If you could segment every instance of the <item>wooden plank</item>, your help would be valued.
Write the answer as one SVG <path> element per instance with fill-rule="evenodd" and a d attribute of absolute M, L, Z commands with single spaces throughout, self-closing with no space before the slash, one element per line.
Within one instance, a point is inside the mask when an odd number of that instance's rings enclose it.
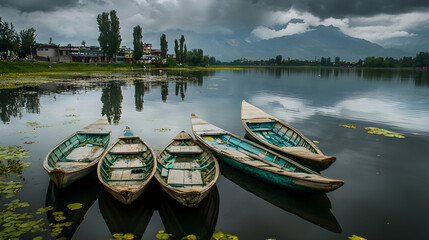
<path fill-rule="evenodd" d="M 247 164 L 255 167 L 260 167 L 271 166 L 263 162 L 255 160 L 249 160 L 244 162 Z"/>
<path fill-rule="evenodd" d="M 137 158 L 134 158 L 130 159 L 119 159 L 114 162 L 110 167 L 113 169 L 117 168 L 121 168 L 134 167 L 132 168 L 138 167 L 142 167 L 143 165 L 144 164 L 140 161 L 141 160 Z"/>
<path fill-rule="evenodd" d="M 274 121 L 268 118 L 253 118 L 251 119 L 247 119 L 246 122 L 249 123 L 268 123 Z"/>
<path fill-rule="evenodd" d="M 184 182 L 184 172 L 185 171 L 181 170 L 170 169 L 169 172 L 167 182 L 169 184 L 183 184 Z"/>
<path fill-rule="evenodd" d="M 143 152 L 147 150 L 146 146 L 145 146 L 141 144 L 116 144 L 110 152 L 116 154 L 137 154 L 141 152 Z"/>
<path fill-rule="evenodd" d="M 58 167 L 65 170 L 71 170 L 76 169 L 83 168 L 88 166 L 89 162 L 57 162 L 56 165 Z"/>
<path fill-rule="evenodd" d="M 203 184 L 203 182 L 201 176 L 201 171 L 199 170 L 187 171 L 189 170 L 184 170 L 184 184 Z"/>
<path fill-rule="evenodd" d="M 66 158 L 67 160 L 76 161 L 80 161 L 88 159 L 94 159 L 100 156 L 104 151 L 104 149 L 100 147 L 88 146 L 82 146 L 84 147 L 80 147 L 73 149 L 73 150 Z"/>
<path fill-rule="evenodd" d="M 252 158 L 245 154 L 235 149 L 229 148 L 231 149 L 226 149 L 221 151 L 222 154 L 226 154 L 232 156 L 234 158 L 242 160 L 251 159 L 252 159 Z"/>
<path fill-rule="evenodd" d="M 256 118 L 272 118 L 272 116 L 268 114 L 256 107 L 250 104 L 243 100 L 242 104 L 241 113 L 241 118 L 244 120 Z"/>
<path fill-rule="evenodd" d="M 203 150 L 197 145 L 193 145 L 195 146 L 173 146 L 169 147 L 168 151 L 173 154 L 196 154 L 203 153 Z"/>

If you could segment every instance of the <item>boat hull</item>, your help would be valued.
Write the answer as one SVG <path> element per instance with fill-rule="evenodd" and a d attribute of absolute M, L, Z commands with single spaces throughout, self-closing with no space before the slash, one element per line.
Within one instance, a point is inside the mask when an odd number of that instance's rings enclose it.
<path fill-rule="evenodd" d="M 88 175 L 96 169 L 97 165 L 96 164 L 86 168 L 85 168 L 79 171 L 73 172 L 67 172 L 61 169 L 56 167 L 52 171 L 48 172 L 49 175 L 51 179 L 55 184 L 58 188 L 64 188 Z"/>
<path fill-rule="evenodd" d="M 108 187 L 104 186 L 107 191 L 108 192 L 116 199 L 122 203 L 128 205 L 129 205 L 139 198 L 140 195 L 148 188 L 150 184 L 147 184 L 137 191 L 126 191 L 128 190 L 120 191 L 115 191 L 112 189 Z"/>
<path fill-rule="evenodd" d="M 229 166 L 241 171 L 247 174 L 271 184 L 285 188 L 303 192 L 314 193 L 323 193 L 331 191 L 343 185 L 339 183 L 329 183 L 325 184 L 321 183 L 304 181 L 269 171 L 264 171 L 260 169 L 240 162 L 234 159 L 221 154 L 216 154 L 221 156 L 217 158 Z"/>

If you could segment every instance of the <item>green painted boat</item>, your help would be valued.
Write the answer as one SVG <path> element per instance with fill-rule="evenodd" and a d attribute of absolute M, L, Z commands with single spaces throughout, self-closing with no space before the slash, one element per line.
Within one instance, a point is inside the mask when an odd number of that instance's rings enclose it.
<path fill-rule="evenodd" d="M 344 181 L 328 178 L 291 160 L 288 158 L 265 148 L 253 142 L 243 139 L 215 126 L 200 118 L 192 114 L 191 121 L 194 135 L 196 136 L 197 140 L 215 152 L 223 162 L 235 168 L 255 177 L 272 184 L 295 190 L 306 192 L 320 193 L 332 191 L 342 186 Z"/>
<path fill-rule="evenodd" d="M 65 187 L 95 170 L 99 159 L 109 146 L 111 139 L 111 131 L 108 130 L 109 124 L 106 116 L 78 131 L 64 140 L 50 151 L 43 160 L 43 167 L 48 173 L 53 182 L 60 188 Z"/>
<path fill-rule="evenodd" d="M 303 165 L 314 170 L 319 171 L 323 170 L 327 168 L 336 161 L 336 157 L 324 155 L 320 149 L 311 141 L 296 129 L 282 121 L 270 115 L 258 108 L 250 104 L 243 100 L 242 102 L 241 115 L 241 119 L 247 135 L 250 139 L 268 148 L 293 159 Z"/>
<path fill-rule="evenodd" d="M 155 176 L 163 189 L 173 198 L 185 206 L 190 207 L 197 206 L 207 195 L 209 191 L 215 184 L 219 175 L 219 167 L 216 159 L 209 150 L 197 142 L 187 133 L 182 131 L 161 151 L 157 157 L 157 169 Z"/>
<path fill-rule="evenodd" d="M 155 155 L 153 151 L 140 137 L 135 135 L 128 127 L 124 132 L 123 136 L 119 137 L 117 141 L 111 146 L 101 158 L 97 170 L 97 174 L 100 181 L 109 193 L 121 202 L 128 205 L 137 199 L 144 191 L 147 187 L 155 172 Z"/>

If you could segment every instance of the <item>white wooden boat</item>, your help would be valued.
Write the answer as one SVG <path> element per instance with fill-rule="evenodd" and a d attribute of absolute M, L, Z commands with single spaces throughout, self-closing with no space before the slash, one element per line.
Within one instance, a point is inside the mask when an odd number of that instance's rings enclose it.
<path fill-rule="evenodd" d="M 190 207 L 196 206 L 200 202 L 206 197 L 211 187 L 214 186 L 219 175 L 219 167 L 216 159 L 208 149 L 198 143 L 187 133 L 182 131 L 163 149 L 157 157 L 157 169 L 155 176 L 157 180 L 165 191 L 173 198 L 185 206 Z"/>
<path fill-rule="evenodd" d="M 138 198 L 147 188 L 155 172 L 155 155 L 153 151 L 140 137 L 135 135 L 128 127 L 123 134 L 104 154 L 98 164 L 97 173 L 99 179 L 109 193 L 121 202 L 125 204 L 130 204 Z"/>
<path fill-rule="evenodd" d="M 46 156 L 43 161 L 43 167 L 48 173 L 53 182 L 60 188 L 65 187 L 95 170 L 99 159 L 108 147 L 111 140 L 111 131 L 108 130 L 109 124 L 107 119 L 105 116 L 73 134 L 54 147 Z"/>
<path fill-rule="evenodd" d="M 314 170 L 319 171 L 323 170 L 327 168 L 336 161 L 336 157 L 324 155 L 320 149 L 311 141 L 296 129 L 282 121 L 270 115 L 258 108 L 250 104 L 243 100 L 241 111 L 241 119 L 247 134 L 250 138 L 252 140 L 275 151 L 291 158 L 303 165 Z"/>

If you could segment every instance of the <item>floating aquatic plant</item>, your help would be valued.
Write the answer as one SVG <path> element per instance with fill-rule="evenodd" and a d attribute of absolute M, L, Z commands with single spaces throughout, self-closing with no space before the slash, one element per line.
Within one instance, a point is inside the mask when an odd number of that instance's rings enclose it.
<path fill-rule="evenodd" d="M 383 135 L 388 137 L 405 138 L 401 133 L 398 133 L 384 129 L 382 129 L 374 127 L 365 127 L 369 134 L 374 134 Z"/>
<path fill-rule="evenodd" d="M 64 212 L 60 211 L 56 211 L 58 212 L 53 212 L 52 215 L 54 217 L 55 221 L 59 222 L 60 221 L 64 220 L 67 218 L 64 216 Z"/>
<path fill-rule="evenodd" d="M 23 162 L 20 160 L 24 159 L 29 158 L 28 151 L 21 146 L 12 145 L 10 146 L 6 146 L 0 147 L 0 176 L 4 175 L 8 175 L 19 174 L 22 172 L 22 169 L 31 165 L 31 163 L 27 162 Z"/>
<path fill-rule="evenodd" d="M 121 234 L 122 233 L 117 233 L 113 235 L 110 239 L 111 240 L 131 240 L 135 238 L 135 235 L 131 233 Z"/>
<path fill-rule="evenodd" d="M 39 208 L 36 212 L 36 214 L 42 214 L 46 212 L 50 211 L 54 209 L 52 206 L 47 206 L 45 207 Z"/>
<path fill-rule="evenodd" d="M 71 124 L 81 121 L 77 119 L 73 120 L 67 121 L 65 122 L 59 123 L 56 125 L 64 125 Z"/>
<path fill-rule="evenodd" d="M 347 238 L 351 239 L 349 240 L 367 240 L 365 238 L 355 235 L 353 235 Z"/>
<path fill-rule="evenodd" d="M 319 143 L 319 141 L 315 140 L 312 141 L 315 143 Z"/>
<path fill-rule="evenodd" d="M 3 205 L 7 207 L 0 213 L 0 223 L 4 228 L 0 232 L 0 239 L 18 239 L 22 235 L 30 232 L 34 233 L 37 232 L 46 231 L 43 227 L 44 224 L 43 219 L 34 220 L 33 215 L 26 213 L 16 213 L 16 210 L 20 208 L 25 208 L 31 205 L 26 202 L 22 202 L 18 199 L 16 199 Z"/>
<path fill-rule="evenodd" d="M 68 204 L 67 206 L 70 210 L 74 210 L 81 209 L 82 207 L 82 203 L 71 203 L 73 204 Z"/>
<path fill-rule="evenodd" d="M 164 230 L 159 230 L 156 236 L 156 238 L 162 240 L 166 240 L 171 239 L 169 238 L 173 235 L 171 234 L 166 233 Z"/>
<path fill-rule="evenodd" d="M 419 136 L 423 135 L 424 134 L 418 133 L 413 133 L 411 134 Z"/>
<path fill-rule="evenodd" d="M 0 178 L 0 194 L 6 194 L 5 197 L 6 198 L 11 198 L 15 196 L 22 188 L 23 186 L 21 182 L 17 181 L 8 181 L 3 179 L 5 178 Z"/>
<path fill-rule="evenodd" d="M 69 115 L 65 115 L 65 117 L 78 117 L 81 115 L 71 114 L 67 114 Z"/>
<path fill-rule="evenodd" d="M 222 232 L 216 232 L 213 234 L 213 238 L 217 240 L 237 240 L 240 239 L 236 236 L 230 234 L 226 234 Z"/>
<path fill-rule="evenodd" d="M 40 142 L 32 141 L 27 141 L 23 143 L 26 144 L 31 144 L 38 143 Z"/>
<path fill-rule="evenodd" d="M 343 125 L 338 125 L 345 128 L 349 128 L 354 129 L 356 128 L 356 125 L 355 125 L 341 124 Z"/>
<path fill-rule="evenodd" d="M 195 234 L 191 234 L 187 236 L 186 236 L 180 239 L 183 240 L 197 240 L 198 239 L 197 236 L 193 235 Z"/>
<path fill-rule="evenodd" d="M 155 128 L 154 131 L 157 132 L 167 132 L 172 130 L 169 128 Z"/>

